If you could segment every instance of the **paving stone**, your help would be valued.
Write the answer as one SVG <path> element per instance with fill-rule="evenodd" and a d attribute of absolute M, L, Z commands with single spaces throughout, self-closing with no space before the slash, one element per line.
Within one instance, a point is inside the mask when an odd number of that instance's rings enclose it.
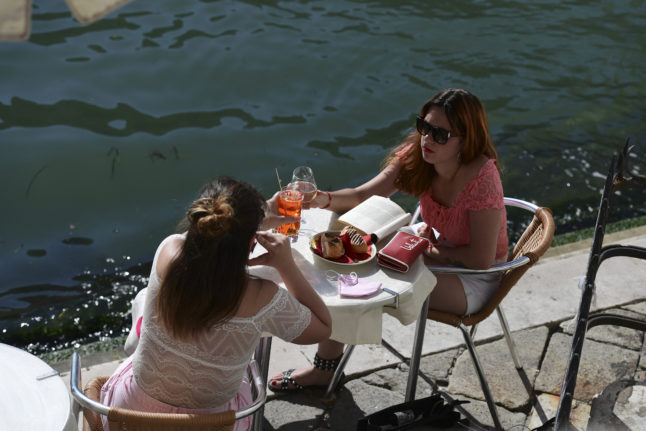
<path fill-rule="evenodd" d="M 586 333 L 586 339 L 609 343 L 635 350 L 640 350 L 643 343 L 643 335 L 642 331 L 619 326 L 609 325 L 600 325 L 590 328 Z M 618 308 L 604 310 L 604 313 L 616 314 L 622 316 L 644 319 L 646 316 L 629 310 Z M 576 322 L 572 320 L 560 323 L 564 333 L 572 335 L 576 327 Z"/>
<path fill-rule="evenodd" d="M 646 386 L 640 385 L 636 385 L 624 389 L 619 395 L 615 404 L 613 411 L 616 417 L 632 430 L 646 429 Z"/>
<path fill-rule="evenodd" d="M 450 372 L 459 355 L 466 349 L 464 348 L 457 349 L 453 349 L 443 352 L 422 357 L 420 361 L 420 371 L 436 381 L 441 385 L 447 385 L 450 373 Z"/>
<path fill-rule="evenodd" d="M 526 428 L 531 430 L 540 426 L 548 420 L 555 417 L 559 402 L 560 397 L 556 395 L 546 394 L 542 394 L 538 396 L 538 409 L 536 406 L 532 407 L 530 414 L 527 418 Z M 585 431 L 589 420 L 590 412 L 590 405 L 585 403 L 574 400 L 572 404 L 571 411 L 569 418 L 569 422 L 573 429 L 580 431 Z"/>
<path fill-rule="evenodd" d="M 621 307 L 631 311 L 642 314 L 642 315 L 646 316 L 646 301 L 642 301 Z"/>
<path fill-rule="evenodd" d="M 475 347 L 477 352 L 495 402 L 513 411 L 517 411 L 529 404 L 530 396 L 525 383 L 532 385 L 547 341 L 548 331 L 547 327 L 542 326 L 537 328 L 517 332 L 512 334 L 525 374 L 522 378 L 515 368 L 511 354 L 504 339 Z M 469 351 L 464 351 L 458 358 L 449 380 L 448 390 L 452 393 L 460 394 L 484 401 L 484 397 Z M 526 382 L 522 381 L 525 376 Z"/>
<path fill-rule="evenodd" d="M 476 423 L 472 421 L 468 429 L 473 429 L 477 430 L 482 429 L 481 425 L 492 427 L 494 426 L 491 414 L 485 401 L 476 400 L 456 394 L 452 395 L 454 399 L 465 400 L 470 402 L 459 406 L 475 419 Z M 526 414 L 521 412 L 513 412 L 497 405 L 496 408 L 498 416 L 504 430 L 517 429 L 522 430 L 522 427 L 526 420 Z"/>
<path fill-rule="evenodd" d="M 637 303 L 621 307 L 637 313 L 639 313 L 642 317 L 642 319 L 646 320 L 646 301 L 642 301 Z M 643 337 L 639 366 L 640 369 L 646 369 L 646 337 Z"/>
<path fill-rule="evenodd" d="M 356 379 L 346 383 L 346 389 L 339 392 L 337 399 L 331 409 L 325 423 L 332 430 L 341 430 L 355 431 L 358 420 L 368 415 L 394 405 L 404 402 L 404 396 L 397 392 L 372 384 L 368 383 L 362 379 Z"/>
<path fill-rule="evenodd" d="M 380 370 L 373 373 L 362 378 L 362 381 L 370 385 L 390 390 L 404 397 L 405 395 L 408 379 L 408 366 L 401 363 L 399 367 Z M 431 386 L 420 377 L 417 382 L 415 394 L 416 399 L 426 397 L 431 395 L 433 391 Z"/>
<path fill-rule="evenodd" d="M 427 319 L 425 327 L 425 334 L 422 346 L 422 356 L 456 347 L 464 344 L 463 338 L 458 330 L 448 325 L 433 321 Z M 395 318 L 385 313 L 383 317 L 382 337 L 407 359 L 410 358 L 414 342 L 415 328 L 415 323 L 408 325 L 403 325 Z"/>
<path fill-rule="evenodd" d="M 639 353 L 634 351 L 606 343 L 602 343 L 591 340 L 585 340 L 580 361 L 574 398 L 581 401 L 589 402 L 596 396 L 602 392 L 604 388 L 614 381 L 633 377 L 636 369 Z M 545 357 L 541 366 L 541 370 L 535 382 L 535 391 L 544 392 L 556 395 L 560 395 L 572 341 L 572 337 L 566 334 L 556 333 L 551 336 Z"/>
<path fill-rule="evenodd" d="M 311 430 L 316 428 L 323 420 L 325 413 L 325 406 L 320 399 L 320 397 L 308 391 L 295 394 L 285 394 L 275 398 L 266 402 L 264 409 L 264 421 L 263 430 L 275 430 L 294 431 Z"/>
<path fill-rule="evenodd" d="M 595 282 L 597 297 L 597 307 L 600 309 L 605 309 L 616 306 L 618 302 L 616 298 L 622 298 L 621 303 L 644 301 L 642 289 L 646 267 L 646 260 L 624 257 L 615 257 L 604 261 L 597 275 Z M 646 239 L 642 237 L 639 244 L 634 243 L 631 245 L 638 245 L 643 247 Z"/>

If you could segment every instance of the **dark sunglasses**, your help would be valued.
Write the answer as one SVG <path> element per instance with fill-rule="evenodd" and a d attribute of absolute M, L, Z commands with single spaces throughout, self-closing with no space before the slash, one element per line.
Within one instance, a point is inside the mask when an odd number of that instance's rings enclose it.
<path fill-rule="evenodd" d="M 450 138 L 457 136 L 450 132 L 440 127 L 437 127 L 432 125 L 419 116 L 416 116 L 416 129 L 422 136 L 426 136 L 430 133 L 433 140 L 440 145 L 445 145 Z"/>

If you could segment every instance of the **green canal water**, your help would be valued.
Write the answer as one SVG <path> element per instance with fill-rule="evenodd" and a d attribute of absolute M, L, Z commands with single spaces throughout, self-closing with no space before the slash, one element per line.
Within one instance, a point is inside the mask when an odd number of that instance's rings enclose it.
<path fill-rule="evenodd" d="M 416 112 L 429 97 L 445 87 L 465 87 L 480 97 L 487 109 L 490 127 L 505 172 L 503 183 L 506 194 L 552 208 L 560 234 L 592 226 L 610 159 L 629 137 L 636 147 L 630 163 L 635 172 L 644 174 L 646 141 L 646 6 L 643 1 L 578 2 L 570 1 L 281 1 L 135 0 L 91 26 L 77 24 L 63 1 L 33 0 L 32 37 L 23 43 L 0 43 L 0 340 L 39 353 L 120 334 L 128 327 L 127 303 L 145 285 L 155 247 L 173 228 L 202 184 L 215 175 L 231 175 L 253 183 L 268 197 L 276 188 L 275 168 L 285 180 L 296 165 L 311 165 L 322 190 L 358 185 L 375 175 L 385 154 L 412 128 Z M 611 222 L 644 215 L 645 191 L 628 189 L 615 198 Z M 415 201 L 398 195 L 396 200 L 410 210 Z"/>

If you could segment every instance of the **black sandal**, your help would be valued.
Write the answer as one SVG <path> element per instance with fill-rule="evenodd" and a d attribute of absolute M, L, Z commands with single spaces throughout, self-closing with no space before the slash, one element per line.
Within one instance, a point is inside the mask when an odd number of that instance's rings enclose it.
<path fill-rule="evenodd" d="M 294 368 L 282 372 L 282 377 L 280 383 L 280 388 L 275 388 L 269 385 L 269 389 L 275 392 L 295 391 L 299 391 L 304 389 L 304 387 L 296 382 L 290 375 L 296 370 Z M 294 387 L 288 387 L 290 382 Z"/>
<path fill-rule="evenodd" d="M 290 369 L 282 372 L 282 377 L 280 381 L 280 388 L 271 387 L 271 383 L 268 383 L 268 388 L 274 392 L 298 392 L 306 389 L 323 390 L 327 390 L 328 385 L 314 385 L 304 386 L 296 382 L 291 376 L 295 369 Z M 320 370 L 334 372 L 337 368 L 340 362 L 342 355 L 335 359 L 323 359 L 316 353 L 313 362 L 314 367 Z M 338 391 L 343 384 L 345 373 L 342 373 L 338 383 L 334 390 Z M 288 386 L 291 382 L 292 387 Z"/>

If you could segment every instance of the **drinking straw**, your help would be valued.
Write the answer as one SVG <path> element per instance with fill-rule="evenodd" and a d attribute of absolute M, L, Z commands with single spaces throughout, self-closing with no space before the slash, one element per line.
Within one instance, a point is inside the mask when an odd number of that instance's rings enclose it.
<path fill-rule="evenodd" d="M 275 168 L 277 178 L 279 186 L 279 190 L 282 190 L 281 182 L 278 172 L 277 168 Z"/>

